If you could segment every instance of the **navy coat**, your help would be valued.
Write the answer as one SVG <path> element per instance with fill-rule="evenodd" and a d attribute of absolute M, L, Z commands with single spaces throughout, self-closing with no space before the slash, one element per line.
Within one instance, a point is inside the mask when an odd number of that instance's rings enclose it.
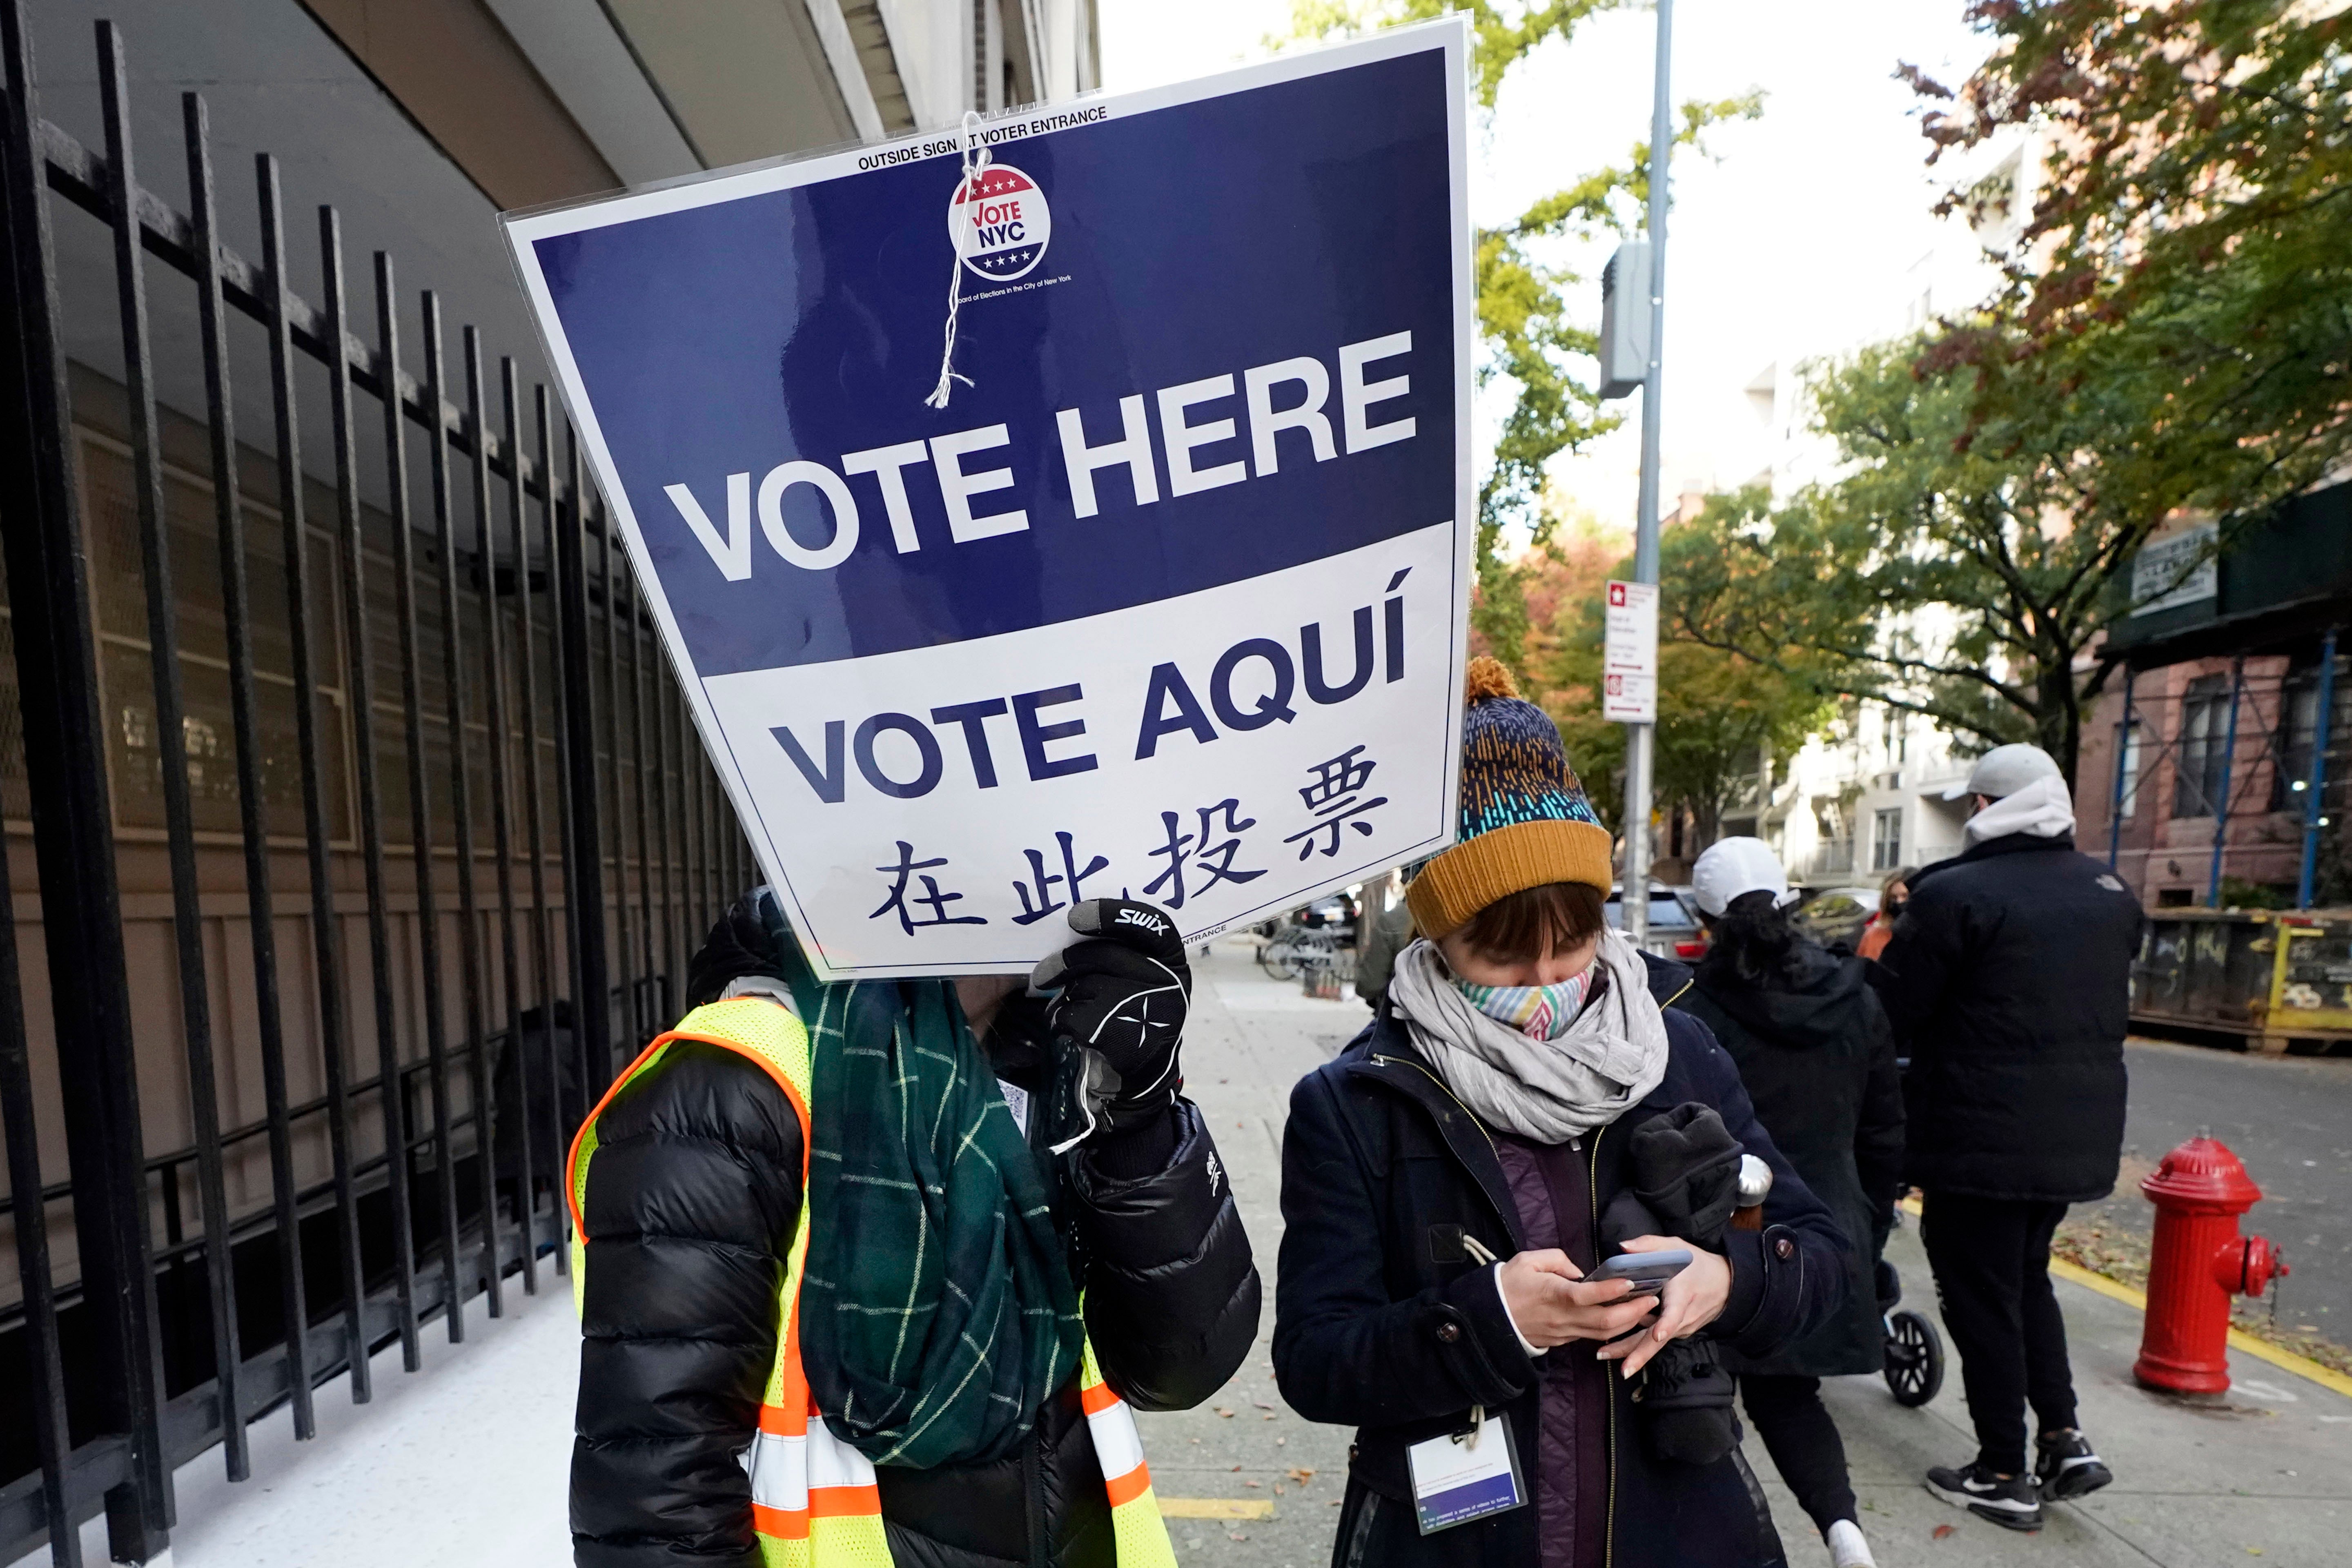
<path fill-rule="evenodd" d="M 1759 1116 L 1814 1192 L 1833 1213 L 1851 1245 L 1848 1304 L 1820 1332 L 1772 1357 L 1732 1364 L 1736 1372 L 1768 1375 L 1825 1376 L 1877 1373 L 1884 1366 L 1883 1319 L 1876 1298 L 1875 1268 L 1884 1247 L 1901 1173 L 1905 1121 L 1900 1073 L 1885 1014 L 1866 977 L 1868 961 L 1832 954 L 1808 942 L 1801 948 L 1796 974 L 1746 984 L 1721 961 L 1703 963 L 1683 1004 L 1709 1028 L 1737 1064 Z"/>
<path fill-rule="evenodd" d="M 2105 863 L 2075 851 L 2071 838 L 2015 834 L 1982 842 L 1914 876 L 1906 912 L 1873 977 L 1910 1066 L 1905 1079 L 1908 1115 L 1905 1176 L 1924 1191 L 2007 1200 L 2076 1203 L 2104 1199 L 2116 1184 L 2126 1115 L 2129 981 L 2144 921 L 2138 901 Z"/>
<path fill-rule="evenodd" d="M 1361 1036 L 1295 1088 L 1284 1145 L 1283 1215 L 1274 1363 L 1284 1398 L 1307 1419 L 1358 1426 L 1333 1561 L 1349 1568 L 1520 1568 L 1539 1560 L 1533 1505 L 1421 1538 L 1413 1522 L 1405 1448 L 1465 1426 L 1474 1405 L 1507 1415 L 1524 1467 L 1538 1453 L 1538 1369 L 1520 1347 L 1486 1265 L 1474 1262 L 1457 1238 L 1467 1234 L 1504 1258 L 1523 1248 L 1522 1226 L 1488 1136 L 1412 1047 L 1404 1024 L 1386 1006 Z M 1687 1100 L 1716 1107 L 1732 1135 L 1775 1169 L 1762 1231 L 1727 1233 L 1733 1283 L 1725 1313 L 1705 1332 L 1746 1355 L 1768 1356 L 1828 1321 L 1846 1299 L 1846 1239 L 1758 1122 L 1735 1066 L 1698 1019 L 1667 1009 L 1670 1061 L 1664 1081 L 1623 1118 L 1587 1137 L 1596 1213 L 1629 1184 L 1627 1129 Z M 1760 1489 L 1738 1453 L 1705 1468 L 1654 1460 L 1633 1428 L 1634 1387 L 1611 1373 L 1608 1568 L 1738 1568 L 1782 1561 Z M 1665 1003 L 1689 984 L 1686 967 L 1653 960 L 1652 990 Z"/>

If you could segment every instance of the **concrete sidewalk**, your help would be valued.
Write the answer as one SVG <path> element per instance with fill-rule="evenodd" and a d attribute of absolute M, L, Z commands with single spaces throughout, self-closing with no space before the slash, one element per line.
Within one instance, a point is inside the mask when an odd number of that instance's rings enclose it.
<path fill-rule="evenodd" d="M 324 1384 L 316 1394 L 317 1438 L 297 1444 L 285 1406 L 250 1426 L 251 1479 L 231 1485 L 218 1447 L 180 1467 L 173 1476 L 178 1515 L 167 1563 L 175 1568 L 562 1568 L 572 1563 L 566 1515 L 572 1421 L 579 1368 L 579 1338 L 569 1279 L 554 1278 L 543 1259 L 537 1297 L 526 1297 L 510 1276 L 503 1319 L 486 1319 L 479 1298 L 468 1305 L 466 1343 L 453 1347 L 440 1321 L 425 1326 L 421 1371 L 404 1375 L 397 1343 L 372 1357 L 373 1402 L 354 1407 L 345 1379 Z M 92 1520 L 81 1531 L 85 1563 L 107 1562 L 103 1521 Z M 12 1568 L 47 1568 L 47 1550 L 19 1560 Z"/>
<path fill-rule="evenodd" d="M 2307 1568 L 2352 1562 L 2352 1399 L 2246 1355 L 2231 1352 L 2231 1393 L 2210 1401 L 2183 1401 L 2140 1389 L 2129 1376 L 2143 1326 L 2138 1310 L 2075 1283 L 2056 1286 L 2067 1322 L 2082 1423 L 2118 1479 L 2083 1502 L 2049 1506 L 2041 1533 L 2016 1534 L 1946 1505 L 1925 1491 L 1919 1479 L 1929 1464 L 1961 1464 L 1975 1454 L 1956 1358 L 1948 1355 L 1945 1389 L 1923 1410 L 1899 1407 L 1877 1378 L 1831 1379 L 1824 1395 L 1845 1436 L 1864 1527 L 1884 1568 L 1931 1563 L 2165 1565 L 2168 1568 L 2260 1561 Z M 1817 1537 L 1752 1437 L 1748 1446 L 1793 1565 L 1827 1561 Z M 1933 1286 L 1913 1228 L 1896 1232 L 1887 1250 L 1906 1282 L 1906 1305 L 1934 1316 Z"/>

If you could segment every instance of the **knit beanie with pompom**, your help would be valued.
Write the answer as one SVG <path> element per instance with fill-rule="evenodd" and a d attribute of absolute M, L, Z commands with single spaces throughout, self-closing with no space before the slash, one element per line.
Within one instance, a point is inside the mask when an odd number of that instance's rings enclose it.
<path fill-rule="evenodd" d="M 1466 713 L 1459 796 L 1459 831 L 1457 844 L 1433 858 L 1405 892 L 1418 930 L 1433 939 L 1450 933 L 1490 904 L 1518 891 L 1556 882 L 1584 882 L 1606 895 L 1612 885 L 1612 836 L 1601 823 L 1570 763 L 1556 723 L 1540 708 L 1520 698 L 1510 672 L 1495 658 L 1482 656 L 1469 661 L 1465 683 Z"/>

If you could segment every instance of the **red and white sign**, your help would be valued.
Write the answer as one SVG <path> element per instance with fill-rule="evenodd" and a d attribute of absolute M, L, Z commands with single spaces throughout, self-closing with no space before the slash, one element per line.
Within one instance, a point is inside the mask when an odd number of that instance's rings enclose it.
<path fill-rule="evenodd" d="M 1658 585 L 1612 580 L 1606 585 L 1606 599 L 1602 699 L 1603 717 L 1609 721 L 1650 724 L 1656 723 Z"/>

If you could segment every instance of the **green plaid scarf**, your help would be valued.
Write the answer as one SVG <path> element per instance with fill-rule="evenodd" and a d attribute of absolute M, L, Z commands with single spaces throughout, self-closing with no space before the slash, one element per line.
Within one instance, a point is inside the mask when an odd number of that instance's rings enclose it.
<path fill-rule="evenodd" d="M 924 1468 L 1002 1458 L 1025 1438 L 1036 1413 L 1076 1370 L 1083 1336 L 1078 1294 L 1054 1222 L 1048 1176 L 1007 1109 L 987 1058 L 967 1026 L 951 981 L 877 982 L 819 985 L 804 968 L 788 977 L 810 1033 L 814 1072 L 810 1243 L 802 1293 L 801 1345 L 810 1387 L 833 1432 L 878 1464 Z"/>

